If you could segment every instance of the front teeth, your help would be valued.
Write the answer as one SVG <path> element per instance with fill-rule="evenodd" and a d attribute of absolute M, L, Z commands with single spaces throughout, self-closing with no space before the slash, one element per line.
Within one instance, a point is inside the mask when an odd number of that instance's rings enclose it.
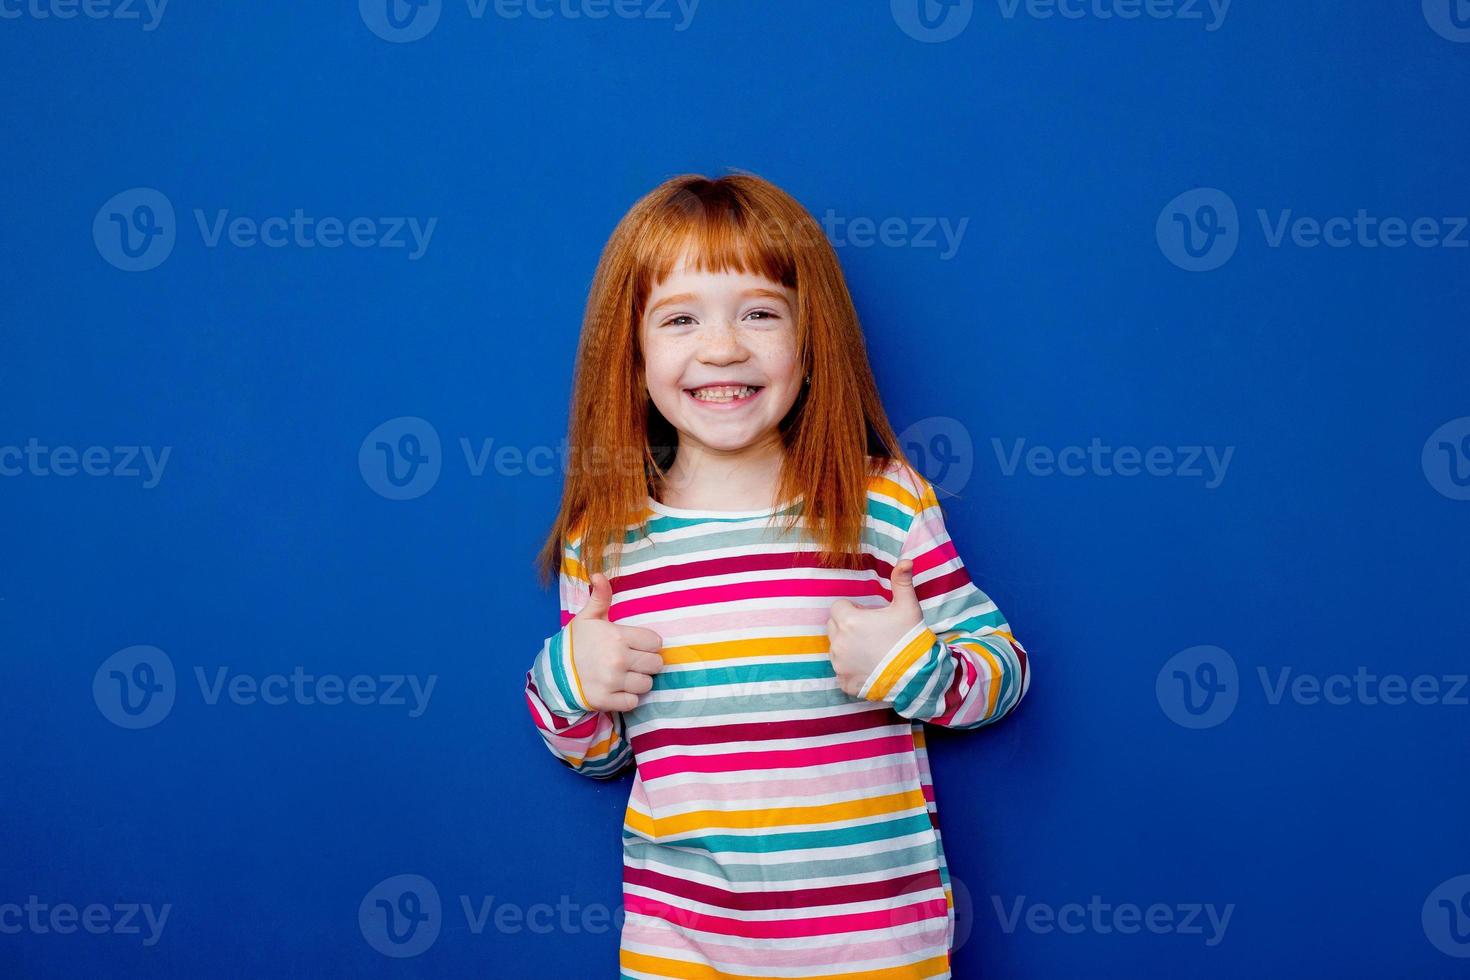
<path fill-rule="evenodd" d="M 718 386 L 698 389 L 691 392 L 696 399 L 711 402 L 727 402 L 740 399 L 754 393 L 757 389 L 750 386 Z"/>

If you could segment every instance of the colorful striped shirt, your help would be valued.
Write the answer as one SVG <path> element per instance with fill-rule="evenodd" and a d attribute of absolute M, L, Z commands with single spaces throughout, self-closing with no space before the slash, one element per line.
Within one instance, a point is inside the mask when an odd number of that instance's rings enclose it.
<path fill-rule="evenodd" d="M 526 698 L 537 729 L 553 755 L 581 774 L 605 780 L 637 763 L 622 830 L 624 912 L 620 952 L 621 980 L 787 978 L 842 980 L 949 978 L 954 925 L 953 898 L 940 835 L 923 722 L 965 730 L 994 722 L 1013 710 L 1029 688 L 1029 659 L 994 602 L 972 582 L 948 535 L 934 487 L 912 470 L 890 462 L 869 484 L 861 569 L 823 568 L 805 526 L 785 533 L 776 525 L 789 510 L 695 511 L 648 501 L 646 535 L 628 525 L 611 585 L 610 621 L 652 629 L 662 637 L 664 666 L 631 712 L 589 710 L 571 656 L 569 623 L 591 592 L 576 539 L 567 542 L 560 578 L 562 628 L 547 638 L 526 677 Z M 909 557 L 924 620 L 893 645 L 853 697 L 839 689 L 828 651 L 828 609 L 839 596 L 865 607 L 890 603 L 892 568 Z"/>

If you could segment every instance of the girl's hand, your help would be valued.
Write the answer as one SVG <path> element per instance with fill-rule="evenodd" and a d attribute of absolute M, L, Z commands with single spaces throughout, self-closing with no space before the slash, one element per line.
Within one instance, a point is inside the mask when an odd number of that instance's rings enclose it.
<path fill-rule="evenodd" d="M 906 633 L 923 622 L 922 610 L 913 585 L 913 561 L 905 559 L 895 565 L 892 577 L 893 599 L 886 607 L 860 607 L 846 599 L 838 599 L 831 605 L 827 629 L 831 659 L 841 690 L 856 697 L 864 682 L 883 658 Z"/>
<path fill-rule="evenodd" d="M 610 623 L 608 617 L 611 601 L 611 587 L 606 577 L 600 572 L 590 576 L 591 593 L 587 602 L 571 621 L 571 650 L 573 665 L 581 682 L 582 693 L 589 707 L 599 711 L 630 711 L 638 706 L 639 696 L 652 688 L 652 676 L 664 666 L 660 652 L 663 638 L 656 632 L 645 628 Z"/>

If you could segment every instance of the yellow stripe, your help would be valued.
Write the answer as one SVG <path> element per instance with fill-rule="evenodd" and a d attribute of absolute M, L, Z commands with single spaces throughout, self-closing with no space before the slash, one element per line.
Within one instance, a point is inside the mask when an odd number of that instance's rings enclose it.
<path fill-rule="evenodd" d="M 643 954 L 624 949 L 620 951 L 620 967 L 648 974 L 654 977 L 681 980 L 770 980 L 769 977 L 727 973 L 710 966 Z M 942 975 L 949 970 L 948 956 L 942 955 L 912 965 L 857 972 L 802 974 L 809 980 L 921 980 Z"/>
<path fill-rule="evenodd" d="M 582 705 L 588 704 L 576 666 L 573 654 L 573 644 L 572 640 L 573 632 L 570 628 L 567 632 L 568 661 L 570 665 L 570 671 L 573 677 L 579 700 Z"/>
<path fill-rule="evenodd" d="M 817 654 L 829 652 L 829 640 L 826 634 L 809 636 L 794 636 L 745 639 L 666 647 L 660 651 L 665 664 L 685 664 L 709 661 L 765 656 L 800 654 Z"/>
<path fill-rule="evenodd" d="M 590 579 L 583 566 L 577 558 L 569 554 L 563 557 L 563 573 L 575 581 L 585 586 L 590 586 Z"/>
<path fill-rule="evenodd" d="M 918 658 L 931 649 L 937 638 L 931 629 L 925 627 L 888 665 L 879 676 L 868 692 L 867 699 L 876 700 L 886 698 L 890 690 L 897 681 L 912 665 Z"/>
<path fill-rule="evenodd" d="M 769 809 L 727 811 L 723 810 L 702 810 L 655 819 L 630 807 L 625 810 L 625 821 L 629 827 L 651 838 L 711 829 L 745 829 L 776 828 L 829 823 L 927 808 L 927 802 L 920 788 L 904 792 L 834 804 L 822 804 Z"/>
<path fill-rule="evenodd" d="M 590 747 L 584 756 L 566 755 L 567 760 L 575 767 L 580 768 L 587 759 L 597 760 L 606 757 L 616 746 L 619 742 L 619 736 L 615 730 L 601 741 Z"/>
<path fill-rule="evenodd" d="M 869 484 L 870 490 L 874 490 L 883 495 L 894 498 L 910 510 L 917 510 L 920 502 L 909 489 L 887 477 L 874 477 Z"/>

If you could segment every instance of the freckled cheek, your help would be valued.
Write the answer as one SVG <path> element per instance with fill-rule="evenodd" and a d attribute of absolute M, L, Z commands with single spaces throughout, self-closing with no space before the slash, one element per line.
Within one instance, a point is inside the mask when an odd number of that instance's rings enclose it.
<path fill-rule="evenodd" d="M 692 355 L 692 349 L 681 349 L 677 341 L 661 341 L 644 347 L 644 359 L 647 382 L 651 392 L 657 395 L 675 396 L 680 392 L 679 382 Z"/>
<path fill-rule="evenodd" d="M 794 383 L 798 371 L 797 356 L 793 345 L 788 338 L 762 337 L 753 339 L 748 343 L 756 361 L 769 379 L 773 382 Z"/>

